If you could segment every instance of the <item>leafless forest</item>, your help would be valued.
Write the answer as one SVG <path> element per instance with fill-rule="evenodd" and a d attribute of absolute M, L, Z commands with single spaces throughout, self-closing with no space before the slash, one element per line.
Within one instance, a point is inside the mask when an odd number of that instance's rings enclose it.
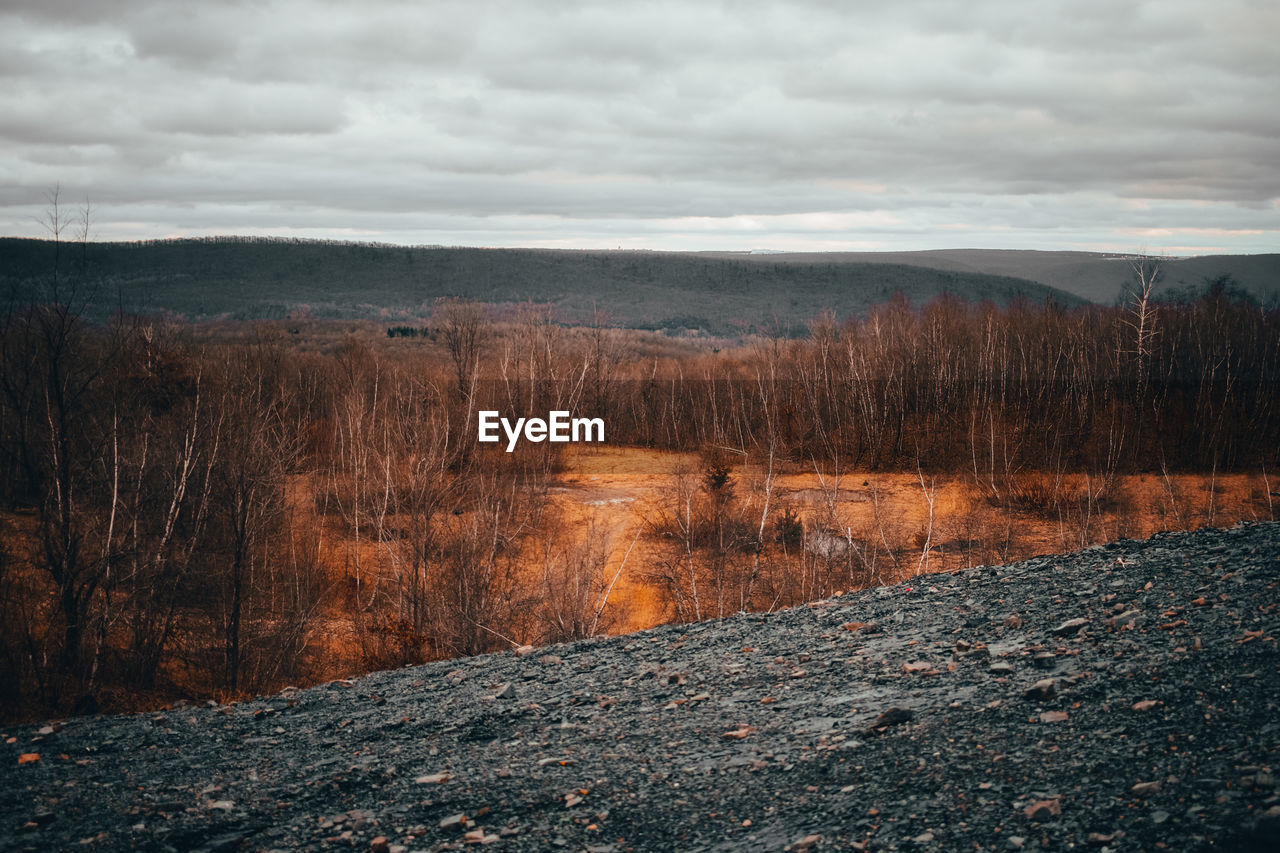
<path fill-rule="evenodd" d="M 332 676 L 328 653 L 340 644 L 366 669 L 591 636 L 617 624 L 623 571 L 654 591 L 666 619 L 689 620 L 780 607 L 911 573 L 1006 559 L 1020 518 L 1049 520 L 1080 547 L 1106 534 L 1093 520 L 1127 511 L 1125 476 L 1144 472 L 1160 484 L 1167 527 L 1222 520 L 1196 513 L 1175 487 L 1178 475 L 1249 475 L 1251 512 L 1272 518 L 1279 429 L 1280 317 L 1219 285 L 1179 302 L 1157 302 L 1140 287 L 1126 306 L 1072 308 L 1019 302 L 1002 309 L 943 297 L 921 307 L 898 298 L 855 320 L 814 317 L 805 338 L 761 335 L 741 341 L 683 340 L 612 327 L 605 316 L 589 326 L 567 327 L 533 304 L 498 318 L 480 303 L 443 300 L 425 325 L 349 334 L 298 323 L 206 326 L 132 317 L 91 325 L 74 298 L 12 303 L 0 329 L 0 715 L 145 706 L 178 698 L 233 697 Z M 667 477 L 660 501 L 616 542 L 551 499 L 566 466 L 564 446 L 524 443 L 513 454 L 475 441 L 475 412 L 482 407 L 516 415 L 562 409 L 605 420 L 607 444 L 696 460 Z M 873 478 L 890 471 L 916 481 L 925 513 L 906 536 L 885 523 Z M 961 483 L 974 501 L 947 533 L 934 507 L 941 482 Z M 787 475 L 812 477 L 816 499 L 800 507 L 780 485 Z M 841 512 L 841 494 L 857 492 L 872 518 L 854 526 Z"/>

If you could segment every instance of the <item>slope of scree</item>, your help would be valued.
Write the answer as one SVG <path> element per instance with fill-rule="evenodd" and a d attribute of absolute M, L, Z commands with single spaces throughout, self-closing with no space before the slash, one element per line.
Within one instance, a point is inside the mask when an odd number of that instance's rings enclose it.
<path fill-rule="evenodd" d="M 1277 654 L 1280 524 L 1270 523 L 1120 542 L 1074 554 L 917 579 L 778 613 L 656 629 L 624 637 L 419 666 L 222 707 L 189 707 L 127 717 L 92 717 L 4 730 L 0 758 L 0 849 L 266 850 L 270 849 L 441 850 L 486 843 L 500 850 L 877 850 L 1042 849 L 1272 849 L 1280 831 L 1273 767 L 1280 743 L 1280 658 Z"/>

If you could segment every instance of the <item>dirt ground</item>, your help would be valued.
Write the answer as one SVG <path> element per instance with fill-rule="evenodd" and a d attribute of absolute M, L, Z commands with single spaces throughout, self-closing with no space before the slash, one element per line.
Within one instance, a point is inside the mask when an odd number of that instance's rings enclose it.
<path fill-rule="evenodd" d="M 1133 475 L 1119 478 L 1105 495 L 1102 481 L 1074 474 L 1057 483 L 1032 477 L 1031 486 L 1052 486 L 1071 499 L 1054 506 L 1037 505 L 1035 489 L 1011 510 L 1007 494 L 996 496 L 990 484 L 975 485 L 973 477 L 932 477 L 906 473 L 845 472 L 839 476 L 779 464 L 771 475 L 759 465 L 735 464 L 731 458 L 730 482 L 740 513 L 757 520 L 767 496 L 771 520 L 786 508 L 803 520 L 806 530 L 868 538 L 896 554 L 895 565 L 887 566 L 876 582 L 891 583 L 920 573 L 1008 563 L 1043 554 L 1073 551 L 1121 538 L 1144 538 L 1158 531 L 1230 526 L 1240 520 L 1274 520 L 1280 485 L 1262 474 L 1198 475 Z M 611 447 L 570 449 L 549 495 L 564 540 L 572 542 L 593 534 L 601 539 L 606 557 L 600 581 L 608 593 L 601 626 L 615 636 L 671 622 L 673 615 L 659 588 L 646 577 L 667 547 L 652 534 L 654 523 L 673 511 L 680 480 L 696 488 L 706 467 L 698 454 Z M 316 515 L 308 486 L 298 483 L 294 523 L 315 530 L 329 588 L 310 634 L 308 668 L 318 680 L 344 677 L 366 668 L 350 585 L 357 571 L 362 578 L 361 602 L 378 595 L 379 577 L 392 571 L 381 543 L 367 538 L 357 543 Z M 529 553 L 529 583 L 537 583 L 538 554 Z"/>
<path fill-rule="evenodd" d="M 837 533 L 872 534 L 903 555 L 890 582 L 925 571 L 948 571 L 968 566 L 1011 562 L 1041 554 L 1073 551 L 1120 538 L 1144 538 L 1162 530 L 1185 530 L 1276 518 L 1280 484 L 1262 474 L 1144 474 L 1119 477 L 1108 492 L 1101 480 L 1076 474 L 1062 478 L 1057 490 L 1070 498 L 1055 506 L 1036 506 L 1035 495 L 1004 509 L 990 486 L 975 487 L 973 478 L 944 478 L 918 474 L 851 471 L 838 476 L 780 466 L 773 474 L 770 514 L 788 506 L 810 527 L 820 525 Z M 591 523 L 609 535 L 607 577 L 622 570 L 608 602 L 614 613 L 613 632 L 624 633 L 652 627 L 670 619 L 664 604 L 642 575 L 654 546 L 641 531 L 673 501 L 678 477 L 699 478 L 702 465 L 697 455 L 626 448 L 581 448 L 566 456 L 566 469 L 552 495 L 564 516 L 585 528 Z M 736 468 L 731 475 L 737 499 L 758 517 L 769 477 L 760 465 Z"/>

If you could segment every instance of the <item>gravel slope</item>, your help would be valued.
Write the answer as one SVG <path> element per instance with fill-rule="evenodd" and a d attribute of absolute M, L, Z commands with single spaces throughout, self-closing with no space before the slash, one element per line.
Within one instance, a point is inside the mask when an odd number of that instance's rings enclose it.
<path fill-rule="evenodd" d="M 1273 774 L 1280 740 L 1280 613 L 1280 523 L 1124 541 L 1076 554 L 917 579 L 778 613 L 656 629 L 625 637 L 420 666 L 222 707 L 191 707 L 127 717 L 90 717 L 0 731 L 0 849 L 268 850 L 277 849 L 434 850 L 486 844 L 500 850 L 967 850 L 1273 849 L 1280 835 L 1280 807 Z"/>

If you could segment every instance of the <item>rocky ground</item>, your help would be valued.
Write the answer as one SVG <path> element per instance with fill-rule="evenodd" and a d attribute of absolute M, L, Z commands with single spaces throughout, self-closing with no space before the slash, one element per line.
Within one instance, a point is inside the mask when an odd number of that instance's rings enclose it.
<path fill-rule="evenodd" d="M 268 850 L 273 849 L 438 850 L 488 844 L 499 850 L 1052 850 L 1273 849 L 1280 838 L 1280 802 L 1273 773 L 1280 744 L 1280 561 L 1280 523 L 1125 541 L 1075 554 L 913 580 L 778 613 L 651 630 L 628 636 L 421 666 L 227 706 L 189 707 L 127 717 L 92 717 L 0 730 L 0 849 Z"/>

